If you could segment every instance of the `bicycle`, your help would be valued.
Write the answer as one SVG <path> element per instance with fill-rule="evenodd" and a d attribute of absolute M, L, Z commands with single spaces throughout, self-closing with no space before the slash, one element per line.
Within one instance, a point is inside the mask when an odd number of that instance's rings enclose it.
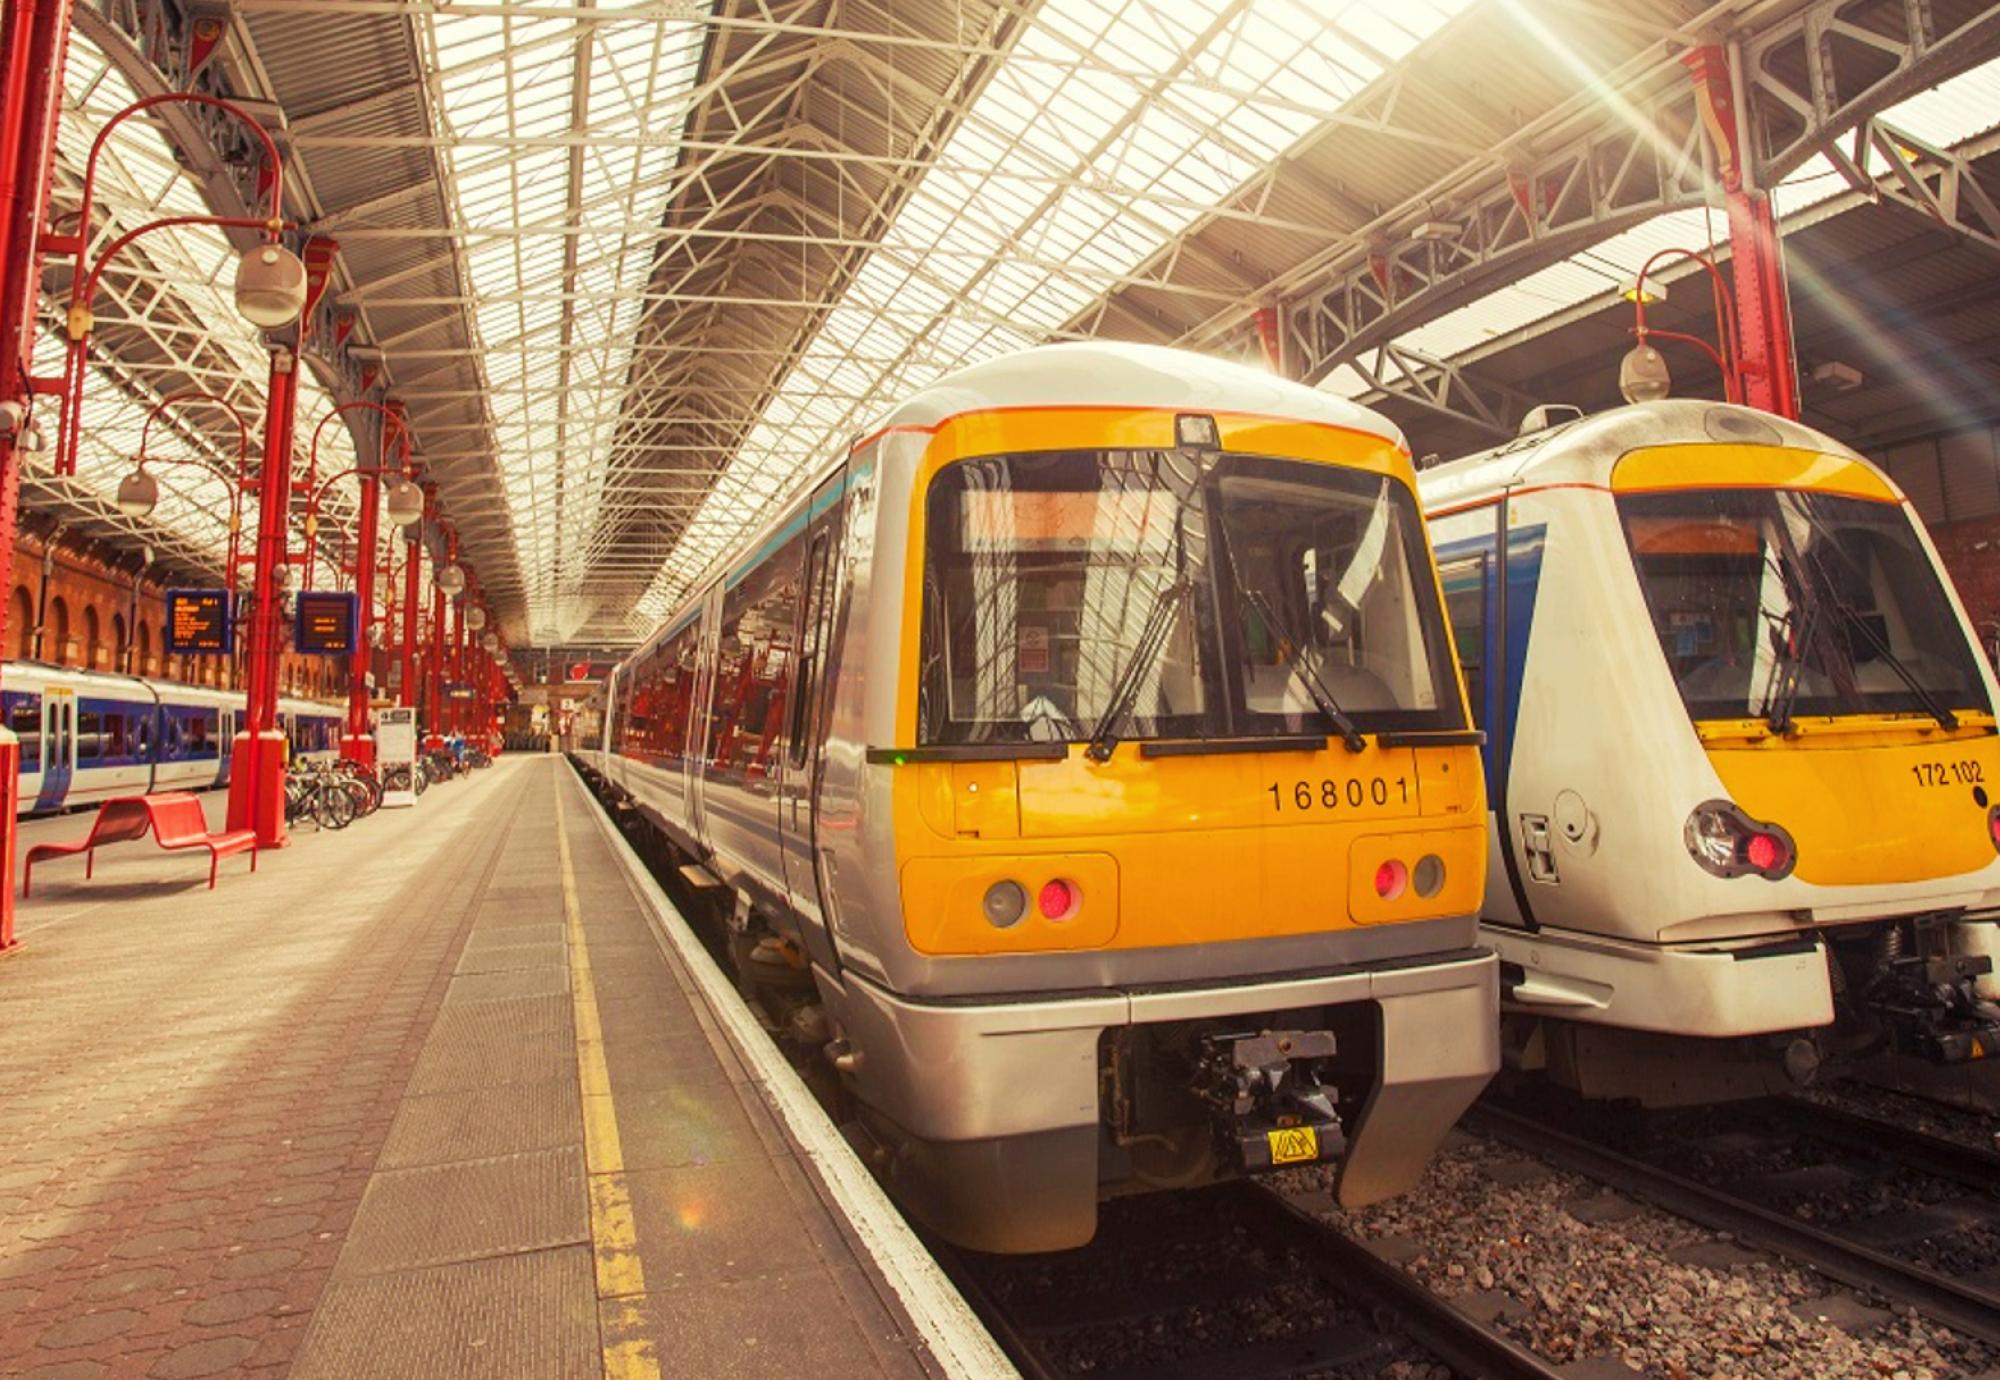
<path fill-rule="evenodd" d="M 325 767 L 308 765 L 291 771 L 286 778 L 286 821 L 290 823 L 309 817 L 322 829 L 343 829 L 355 818 L 356 806 L 354 798 L 333 772 Z"/>

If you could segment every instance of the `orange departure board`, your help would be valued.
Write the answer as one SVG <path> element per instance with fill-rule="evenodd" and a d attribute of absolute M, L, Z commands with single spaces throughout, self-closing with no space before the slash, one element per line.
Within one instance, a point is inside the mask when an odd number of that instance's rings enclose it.
<path fill-rule="evenodd" d="M 301 654 L 318 655 L 343 655 L 351 653 L 354 649 L 357 602 L 354 593 L 335 591 L 302 591 L 297 596 L 295 623 L 295 650 Z"/>
<path fill-rule="evenodd" d="M 166 593 L 165 643 L 168 654 L 229 654 L 233 648 L 233 625 L 230 592 L 224 589 L 169 589 Z"/>

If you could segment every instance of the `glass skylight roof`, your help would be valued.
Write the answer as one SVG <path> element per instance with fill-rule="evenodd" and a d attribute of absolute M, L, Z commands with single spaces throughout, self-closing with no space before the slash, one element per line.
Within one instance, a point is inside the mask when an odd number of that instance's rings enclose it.
<path fill-rule="evenodd" d="M 1727 222 L 1719 209 L 1695 208 L 1661 215 L 1402 335 L 1395 344 L 1444 360 L 1629 284 L 1649 257 L 1667 247 L 1704 249 L 1712 242 L 1727 243 Z M 1895 105 L 1881 118 L 1936 147 L 1948 148 L 1993 129 L 2000 106 L 2000 59 L 1985 64 Z M 1772 194 L 1780 217 L 1796 215 L 1850 190 L 1846 182 L 1823 155 L 1816 155 L 1782 182 Z M 1372 391 L 1357 371 L 1345 365 L 1328 376 L 1321 386 L 1345 396 L 1358 398 Z"/>
<path fill-rule="evenodd" d="M 471 227 L 545 227 L 546 233 L 469 234 L 462 251 L 475 339 L 482 349 L 493 438 L 518 544 L 530 635 L 537 641 L 567 640 L 587 610 L 578 597 L 589 540 L 600 520 L 604 482 L 642 306 L 642 292 L 705 34 L 698 20 L 595 20 L 581 27 L 567 18 L 431 10 L 420 19 L 455 224 Z"/>
<path fill-rule="evenodd" d="M 895 398 L 963 365 L 1044 340 L 1329 116 L 1471 0 L 1414 0 L 1388 8 L 1375 0 L 1158 0 L 1050 0 L 1035 10 L 1009 58 L 982 92 L 707 498 L 634 616 L 634 633 L 660 619 L 713 562 Z M 1092 60 L 1104 52 L 1121 55 L 1116 72 Z"/>

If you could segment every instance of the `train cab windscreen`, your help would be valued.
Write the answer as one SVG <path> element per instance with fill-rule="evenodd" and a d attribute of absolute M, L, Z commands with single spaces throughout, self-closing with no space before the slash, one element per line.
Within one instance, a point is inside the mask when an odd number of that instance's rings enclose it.
<path fill-rule="evenodd" d="M 1780 731 L 1797 716 L 1918 713 L 1943 718 L 1957 711 L 1989 712 L 1989 703 L 1974 655 L 1932 562 L 1902 506 L 1806 489 L 1671 490 L 1618 497 L 1620 515 L 1662 650 L 1691 717 L 1703 719 L 1765 719 Z"/>
<path fill-rule="evenodd" d="M 918 741 L 930 745 L 1080 740 L 1109 732 L 1125 738 L 1247 737 L 1330 731 L 1344 718 L 1362 732 L 1464 726 L 1414 500 L 1405 486 L 1381 475 L 1317 463 L 1173 450 L 1040 452 L 957 462 L 937 475 L 927 498 Z"/>

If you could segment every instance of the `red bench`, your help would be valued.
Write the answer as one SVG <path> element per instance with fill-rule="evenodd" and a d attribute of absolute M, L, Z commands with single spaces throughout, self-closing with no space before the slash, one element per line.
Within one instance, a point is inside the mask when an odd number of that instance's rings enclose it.
<path fill-rule="evenodd" d="M 207 848 L 211 857 L 209 888 L 214 889 L 220 857 L 249 849 L 252 873 L 257 869 L 257 842 L 253 829 L 210 834 L 199 798 L 189 792 L 171 792 L 150 795 L 112 798 L 101 805 L 88 837 L 75 843 L 48 843 L 32 846 L 25 855 L 23 898 L 31 894 L 32 868 L 37 861 L 85 853 L 87 879 L 94 873 L 94 849 L 109 843 L 138 840 L 151 831 L 160 847 L 169 850 Z"/>

